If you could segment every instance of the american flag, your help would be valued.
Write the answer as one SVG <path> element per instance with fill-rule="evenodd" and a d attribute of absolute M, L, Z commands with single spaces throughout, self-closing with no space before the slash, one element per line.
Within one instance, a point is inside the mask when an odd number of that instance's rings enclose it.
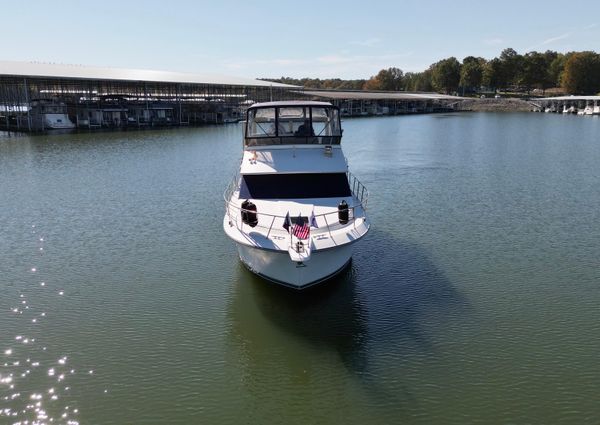
<path fill-rule="evenodd" d="M 310 228 L 307 222 L 300 216 L 298 216 L 292 230 L 293 235 L 297 237 L 299 239 L 308 239 L 310 232 Z"/>

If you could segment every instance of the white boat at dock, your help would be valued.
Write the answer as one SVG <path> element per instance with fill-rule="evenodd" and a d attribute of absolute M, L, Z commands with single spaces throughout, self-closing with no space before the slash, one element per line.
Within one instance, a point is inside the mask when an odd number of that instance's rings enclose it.
<path fill-rule="evenodd" d="M 71 129 L 75 128 L 75 124 L 69 118 L 66 105 L 62 102 L 55 101 L 50 99 L 36 99 L 31 102 L 31 107 L 29 113 L 31 119 L 32 127 L 37 130 L 67 129 Z"/>
<path fill-rule="evenodd" d="M 366 235 L 370 226 L 366 213 L 368 191 L 348 170 L 348 165 L 341 148 L 341 130 L 339 109 L 326 102 L 285 101 L 254 104 L 248 110 L 245 124 L 243 156 L 239 174 L 235 176 L 224 195 L 226 210 L 223 225 L 226 234 L 236 243 L 241 261 L 253 272 L 269 280 L 298 290 L 324 281 L 340 272 L 351 260 L 353 244 Z"/>

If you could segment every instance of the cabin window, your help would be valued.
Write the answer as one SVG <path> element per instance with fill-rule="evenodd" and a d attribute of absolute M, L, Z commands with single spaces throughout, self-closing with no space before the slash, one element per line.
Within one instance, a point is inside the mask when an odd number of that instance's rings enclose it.
<path fill-rule="evenodd" d="M 241 182 L 239 199 L 295 199 L 318 198 L 339 198 L 352 196 L 346 173 L 302 173 L 300 174 L 272 174 L 244 175 Z"/>

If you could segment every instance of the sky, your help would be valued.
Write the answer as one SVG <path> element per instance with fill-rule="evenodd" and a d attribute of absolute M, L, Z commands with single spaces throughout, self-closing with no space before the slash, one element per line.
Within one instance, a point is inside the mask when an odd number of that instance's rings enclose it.
<path fill-rule="evenodd" d="M 478 1 L 464 0 L 363 1 L 313 0 L 294 1 L 248 0 L 244 1 L 126 0 L 78 1 L 0 0 L 1 29 L 0 60 L 26 61 L 215 74 L 255 78 L 292 77 L 366 79 L 385 68 L 396 67 L 406 72 L 423 71 L 436 61 L 453 56 L 461 61 L 465 56 L 498 57 L 503 49 L 510 47 L 521 53 L 551 50 L 560 52 L 592 50 L 600 53 L 600 0 L 545 1 L 531 0 Z"/>

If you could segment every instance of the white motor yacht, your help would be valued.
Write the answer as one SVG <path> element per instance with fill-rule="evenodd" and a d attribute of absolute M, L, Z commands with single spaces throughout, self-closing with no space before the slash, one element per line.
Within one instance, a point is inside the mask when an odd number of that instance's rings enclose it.
<path fill-rule="evenodd" d="M 59 129 L 71 129 L 75 127 L 75 125 L 70 119 L 67 112 L 67 107 L 64 103 L 48 99 L 39 99 L 31 101 L 31 105 L 30 114 L 33 127 L 38 130 Z"/>
<path fill-rule="evenodd" d="M 370 225 L 366 215 L 368 191 L 350 172 L 340 144 L 342 134 L 339 109 L 329 103 L 305 101 L 281 101 L 255 104 L 248 108 L 245 123 L 243 155 L 239 174 L 235 176 L 224 195 L 226 208 L 223 225 L 226 234 L 236 243 L 241 261 L 253 272 L 269 280 L 299 290 L 327 280 L 345 268 L 351 259 L 353 245 L 368 233 Z"/>

